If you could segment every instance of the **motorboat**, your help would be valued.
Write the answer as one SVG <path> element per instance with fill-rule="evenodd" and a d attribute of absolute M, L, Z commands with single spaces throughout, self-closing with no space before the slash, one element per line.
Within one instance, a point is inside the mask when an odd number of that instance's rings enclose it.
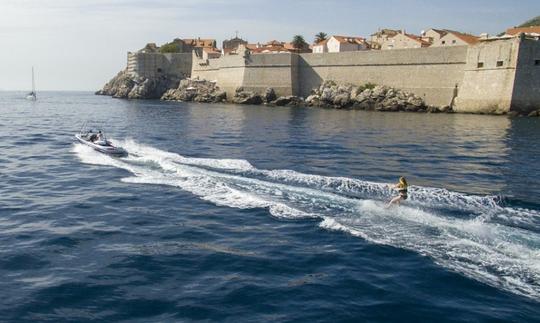
<path fill-rule="evenodd" d="M 91 130 L 85 132 L 81 131 L 80 133 L 74 135 L 79 142 L 88 146 L 99 152 L 110 155 L 118 157 L 127 156 L 127 151 L 120 147 L 114 146 L 111 141 L 106 138 L 103 132 L 99 131 L 95 132 Z"/>

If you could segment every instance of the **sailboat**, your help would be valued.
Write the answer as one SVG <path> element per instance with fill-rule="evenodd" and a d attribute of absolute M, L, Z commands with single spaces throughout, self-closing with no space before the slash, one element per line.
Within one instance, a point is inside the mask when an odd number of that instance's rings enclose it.
<path fill-rule="evenodd" d="M 35 88 L 34 72 L 34 68 L 32 66 L 32 90 L 31 92 L 27 94 L 26 99 L 34 101 L 38 99 L 37 98 Z"/>

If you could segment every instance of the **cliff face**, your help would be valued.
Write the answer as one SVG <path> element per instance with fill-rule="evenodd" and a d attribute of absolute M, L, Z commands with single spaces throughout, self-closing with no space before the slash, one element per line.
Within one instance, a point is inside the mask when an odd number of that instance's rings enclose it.
<path fill-rule="evenodd" d="M 140 99 L 159 99 L 167 90 L 177 88 L 181 79 L 168 76 L 163 76 L 151 78 L 138 77 L 134 77 L 128 74 L 126 70 L 123 70 L 114 77 L 100 90 L 94 93 L 98 95 L 107 95 L 117 98 Z"/>

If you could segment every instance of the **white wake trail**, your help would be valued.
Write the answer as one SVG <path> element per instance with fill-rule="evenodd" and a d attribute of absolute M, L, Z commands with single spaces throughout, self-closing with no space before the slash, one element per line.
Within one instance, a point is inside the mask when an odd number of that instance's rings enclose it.
<path fill-rule="evenodd" d="M 131 140 L 118 143 L 129 151 L 129 156 L 121 159 L 114 158 L 95 152 L 88 147 L 78 144 L 74 145 L 74 151 L 84 163 L 116 167 L 131 172 L 133 176 L 121 180 L 128 183 L 167 185 L 180 188 L 214 204 L 238 208 L 266 208 L 273 216 L 292 219 L 307 218 L 322 218 L 320 226 L 327 229 L 344 231 L 372 242 L 407 249 L 429 257 L 442 266 L 484 283 L 535 299 L 540 298 L 540 238 L 537 232 L 511 225 L 514 223 L 536 225 L 539 217 L 539 211 L 498 206 L 492 197 L 468 195 L 441 189 L 414 186 L 411 190 L 411 200 L 403 207 L 385 210 L 383 201 L 392 193 L 388 184 L 369 182 L 343 177 L 326 177 L 301 173 L 289 170 L 260 170 L 244 160 L 228 159 L 191 158 L 145 146 Z M 461 212 L 465 217 L 459 218 L 448 214 L 448 210 Z M 498 221 L 505 218 L 509 221 Z"/>

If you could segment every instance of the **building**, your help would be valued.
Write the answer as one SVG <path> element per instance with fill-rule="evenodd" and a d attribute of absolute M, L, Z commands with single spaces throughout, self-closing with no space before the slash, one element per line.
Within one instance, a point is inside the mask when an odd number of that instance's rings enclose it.
<path fill-rule="evenodd" d="M 204 39 L 199 38 L 195 39 L 182 39 L 183 42 L 188 46 L 192 47 L 193 49 L 198 48 L 216 48 L 216 44 L 217 44 L 215 39 Z"/>
<path fill-rule="evenodd" d="M 336 36 L 334 35 L 325 40 L 313 45 L 313 53 L 340 52 L 355 51 L 366 50 L 370 48 L 369 44 L 367 42 L 364 38 L 360 37 L 352 36 Z"/>
<path fill-rule="evenodd" d="M 380 49 L 384 50 L 397 49 L 417 48 L 428 47 L 432 44 L 425 40 L 420 36 L 409 34 L 404 31 L 400 31 L 399 33 L 391 37 L 389 37 L 381 43 Z"/>
<path fill-rule="evenodd" d="M 540 36 L 540 26 L 531 26 L 529 27 L 520 27 L 507 29 L 506 33 L 504 34 L 507 36 L 514 36 L 523 33 L 530 36 L 534 36 L 536 37 Z"/>
<path fill-rule="evenodd" d="M 390 29 L 378 29 L 380 30 L 371 35 L 370 46 L 371 49 L 381 49 L 381 45 L 390 38 L 393 37 L 399 33 L 401 31 Z"/>
<path fill-rule="evenodd" d="M 207 47 L 202 49 L 202 58 L 205 60 L 217 58 L 221 57 L 222 52 L 219 50 L 215 48 L 209 48 Z"/>
<path fill-rule="evenodd" d="M 435 47 L 448 46 L 455 46 L 472 45 L 477 43 L 480 39 L 480 37 L 468 34 L 450 30 L 445 30 L 446 34 L 438 40 L 434 41 L 431 46 Z"/>
<path fill-rule="evenodd" d="M 423 40 L 433 44 L 433 43 L 438 41 L 444 36 L 447 34 L 447 31 L 442 29 L 437 29 L 431 28 L 421 34 Z"/>
<path fill-rule="evenodd" d="M 228 40 L 224 40 L 222 44 L 222 48 L 223 52 L 227 52 L 227 53 L 238 48 L 240 44 L 241 45 L 247 45 L 248 43 L 247 41 L 242 39 L 237 36 Z"/>

